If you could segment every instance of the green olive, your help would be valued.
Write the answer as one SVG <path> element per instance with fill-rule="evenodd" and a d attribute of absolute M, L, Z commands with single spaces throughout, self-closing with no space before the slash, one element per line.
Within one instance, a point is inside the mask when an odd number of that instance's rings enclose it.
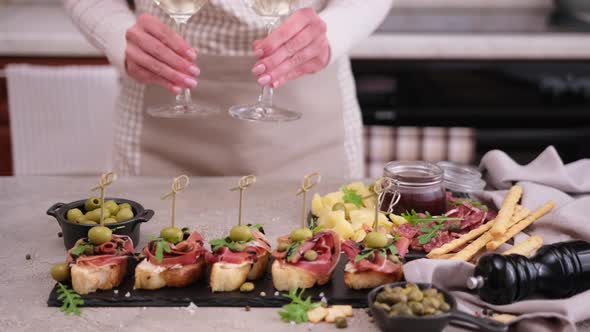
<path fill-rule="evenodd" d="M 317 259 L 318 255 L 318 254 L 316 251 L 312 250 L 308 250 L 304 252 L 304 259 L 308 261 L 314 261 Z"/>
<path fill-rule="evenodd" d="M 119 210 L 124 209 L 128 209 L 132 210 L 132 208 L 130 204 L 128 203 L 122 203 L 120 204 L 119 205 Z"/>
<path fill-rule="evenodd" d="M 343 203 L 339 202 L 335 204 L 334 204 L 332 208 L 332 211 L 346 211 L 346 205 Z"/>
<path fill-rule="evenodd" d="M 104 221 L 105 224 L 111 224 L 119 222 L 114 218 L 112 217 L 108 217 L 110 218 L 105 218 Z"/>
<path fill-rule="evenodd" d="M 94 221 L 98 223 L 100 221 L 101 209 L 102 208 L 98 208 L 96 209 L 86 213 L 85 215 L 88 220 L 90 220 Z M 105 208 L 103 214 L 104 212 L 104 217 L 105 219 L 110 217 L 111 215 L 109 210 Z"/>
<path fill-rule="evenodd" d="M 287 242 L 280 242 L 278 245 L 277 249 L 279 252 L 283 252 L 287 250 L 289 247 L 289 243 Z"/>
<path fill-rule="evenodd" d="M 76 220 L 78 217 L 83 215 L 82 211 L 80 209 L 74 208 L 76 209 L 71 209 L 67 211 L 66 217 L 68 221 L 72 222 L 76 222 Z"/>
<path fill-rule="evenodd" d="M 96 245 L 100 245 L 107 242 L 111 241 L 112 237 L 112 230 L 107 227 L 101 226 L 95 226 L 90 229 L 88 233 L 88 238 L 90 242 Z"/>
<path fill-rule="evenodd" d="M 131 209 L 123 208 L 119 210 L 115 217 L 116 220 L 119 221 L 119 222 L 128 220 L 134 217 L 133 213 Z"/>
<path fill-rule="evenodd" d="M 392 262 L 397 264 L 401 264 L 401 260 L 400 259 L 397 255 L 393 254 L 389 254 L 391 255 L 388 255 L 388 259 Z"/>
<path fill-rule="evenodd" d="M 293 241 L 302 241 L 310 239 L 313 237 L 313 233 L 310 229 L 306 228 L 298 228 L 300 229 L 296 229 L 291 232 L 290 237 Z"/>
<path fill-rule="evenodd" d="M 441 310 L 443 312 L 448 312 L 450 309 L 450 305 L 448 303 L 444 302 L 440 304 L 439 310 Z"/>
<path fill-rule="evenodd" d="M 169 226 L 162 229 L 160 233 L 160 237 L 167 241 L 175 244 L 183 240 L 184 234 L 181 229 L 174 227 Z"/>
<path fill-rule="evenodd" d="M 246 282 L 242 284 L 239 289 L 241 293 L 242 292 L 251 292 L 255 289 L 255 285 L 251 282 Z"/>
<path fill-rule="evenodd" d="M 96 209 L 100 207 L 101 205 L 101 203 L 100 198 L 96 197 L 91 197 L 85 202 L 84 207 L 85 211 L 88 212 Z"/>
<path fill-rule="evenodd" d="M 386 235 L 378 232 L 370 232 L 370 233 L 366 235 L 365 240 L 364 238 L 365 246 L 368 248 L 381 248 L 385 247 L 388 243 L 388 239 L 387 239 Z"/>
<path fill-rule="evenodd" d="M 110 211 L 111 215 L 115 215 L 118 213 L 119 209 L 119 205 L 113 200 L 107 200 L 109 201 L 105 201 L 104 205 L 105 209 L 107 209 Z"/>
<path fill-rule="evenodd" d="M 428 306 L 423 306 L 423 315 L 433 315 L 435 313 L 436 309 L 432 307 Z"/>
<path fill-rule="evenodd" d="M 229 236 L 231 240 L 236 242 L 243 241 L 247 241 L 251 239 L 252 235 L 252 233 L 249 227 L 245 225 L 238 225 L 240 226 L 235 226 L 231 228 L 229 235 Z"/>
<path fill-rule="evenodd" d="M 431 307 L 438 310 L 441 304 L 441 300 L 440 302 L 439 299 L 431 297 L 429 297 L 423 299 L 423 304 L 426 306 Z"/>
<path fill-rule="evenodd" d="M 424 307 L 422 303 L 418 302 L 410 302 L 409 305 L 410 309 L 412 310 L 413 314 L 418 315 L 423 315 L 424 313 Z"/>
<path fill-rule="evenodd" d="M 92 220 L 87 219 L 85 216 L 81 216 L 81 217 L 77 219 L 77 221 L 79 224 L 90 225 L 97 225 L 98 223 Z"/>
<path fill-rule="evenodd" d="M 433 288 L 429 288 L 422 291 L 424 296 L 427 297 L 436 297 L 438 293 L 437 289 Z"/>
<path fill-rule="evenodd" d="M 68 264 L 66 263 L 61 263 L 54 265 L 51 269 L 51 274 L 52 278 L 58 282 L 64 282 L 70 279 L 70 269 Z"/>
<path fill-rule="evenodd" d="M 347 325 L 348 327 L 347 321 L 345 317 L 336 317 L 334 322 L 337 329 L 338 328 L 340 329 L 347 328 Z"/>
<path fill-rule="evenodd" d="M 419 290 L 413 289 L 408 295 L 408 300 L 411 301 L 421 302 L 424 298 L 424 297 L 423 293 Z"/>

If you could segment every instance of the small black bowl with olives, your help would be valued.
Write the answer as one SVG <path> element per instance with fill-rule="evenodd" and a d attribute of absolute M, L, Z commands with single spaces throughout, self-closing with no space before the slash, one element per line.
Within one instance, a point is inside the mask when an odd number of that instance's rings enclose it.
<path fill-rule="evenodd" d="M 69 203 L 57 203 L 53 205 L 47 210 L 47 214 L 54 217 L 59 224 L 62 230 L 63 238 L 66 249 L 73 247 L 78 240 L 87 236 L 89 230 L 93 227 L 98 225 L 100 221 L 101 200 L 95 196 L 90 198 Z M 142 205 L 134 201 L 118 198 L 105 198 L 104 203 L 104 226 L 112 229 L 114 234 L 130 236 L 135 246 L 139 243 L 140 237 L 140 224 L 148 221 L 154 216 L 154 211 L 149 209 L 145 209 Z"/>
<path fill-rule="evenodd" d="M 508 325 L 491 320 L 467 314 L 458 310 L 456 301 L 452 295 L 446 291 L 428 284 L 402 282 L 398 282 L 377 287 L 368 294 L 368 302 L 375 321 L 381 330 L 395 332 L 440 332 L 450 323 L 459 323 L 476 328 L 481 331 L 496 332 L 504 332 L 508 330 Z"/>

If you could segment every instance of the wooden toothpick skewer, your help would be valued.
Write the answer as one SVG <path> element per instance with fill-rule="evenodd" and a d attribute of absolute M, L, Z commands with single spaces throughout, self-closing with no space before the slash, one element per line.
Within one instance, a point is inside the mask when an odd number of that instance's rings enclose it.
<path fill-rule="evenodd" d="M 247 175 L 249 176 L 245 176 L 240 179 L 238 187 L 236 187 L 229 190 L 234 191 L 235 191 L 239 190 L 240 194 L 239 199 L 238 220 L 238 225 L 242 225 L 242 220 L 243 212 L 242 214 L 243 205 L 243 201 L 244 193 L 245 189 L 252 185 L 256 183 L 256 177 L 253 175 Z"/>
<path fill-rule="evenodd" d="M 111 184 L 117 179 L 117 175 L 113 172 L 108 172 L 103 174 L 102 174 L 99 181 L 99 185 L 91 189 L 91 191 L 95 191 L 99 189 L 100 189 L 100 205 L 101 203 L 100 212 L 100 226 L 104 226 L 104 202 L 106 185 L 107 186 Z"/>
<path fill-rule="evenodd" d="M 176 194 L 181 191 L 185 189 L 189 185 L 190 181 L 188 175 L 182 175 L 173 179 L 172 188 L 171 192 L 161 197 L 162 201 L 168 198 L 168 197 L 172 197 L 171 210 L 171 227 L 175 227 L 175 221 L 176 199 Z"/>
<path fill-rule="evenodd" d="M 321 176 L 319 172 L 316 172 L 309 174 L 304 177 L 300 188 L 296 195 L 303 195 L 302 218 L 302 228 L 307 228 L 306 218 L 306 214 L 307 206 L 306 208 L 307 198 L 307 192 L 321 181 Z"/>
<path fill-rule="evenodd" d="M 374 187 L 374 192 L 376 197 L 375 208 L 375 213 L 373 229 L 376 233 L 378 226 L 378 221 L 380 209 L 380 205 L 379 203 L 381 199 L 381 195 L 385 192 L 394 186 L 394 182 L 390 179 L 385 177 L 381 177 L 375 182 Z"/>

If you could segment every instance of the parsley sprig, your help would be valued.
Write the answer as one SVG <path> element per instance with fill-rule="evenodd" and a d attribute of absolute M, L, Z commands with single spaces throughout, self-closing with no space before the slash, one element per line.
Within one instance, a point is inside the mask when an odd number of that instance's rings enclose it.
<path fill-rule="evenodd" d="M 76 248 L 71 251 L 71 255 L 74 256 L 79 256 L 83 253 L 88 249 L 93 249 L 94 246 L 92 244 L 86 243 L 88 244 L 79 244 Z"/>
<path fill-rule="evenodd" d="M 71 289 L 67 286 L 63 284 L 58 282 L 58 287 L 59 287 L 57 291 L 58 297 L 57 299 L 62 302 L 62 306 L 60 307 L 60 311 L 64 312 L 65 315 L 72 313 L 78 316 L 80 315 L 80 311 L 78 306 L 83 305 L 84 301 L 77 292 Z"/>
<path fill-rule="evenodd" d="M 438 220 L 433 222 L 426 226 L 422 226 L 420 229 L 421 234 L 418 238 L 419 244 L 423 245 L 428 243 L 434 238 L 438 235 L 438 231 L 442 230 L 447 226 L 443 223 L 444 221 L 443 220 L 439 221 Z"/>
<path fill-rule="evenodd" d="M 291 303 L 287 304 L 282 307 L 283 311 L 279 311 L 279 315 L 283 321 L 290 322 L 294 322 L 298 324 L 308 321 L 308 317 L 307 312 L 320 306 L 322 304 L 319 302 L 311 302 L 311 296 L 309 296 L 303 301 L 303 294 L 306 289 L 293 289 L 287 294 L 283 294 L 283 296 L 291 300 Z"/>
<path fill-rule="evenodd" d="M 217 251 L 219 248 L 223 247 L 227 247 L 232 251 L 236 252 L 238 251 L 242 251 L 245 246 L 245 244 L 253 240 L 252 239 L 252 238 L 246 241 L 238 241 L 240 242 L 233 241 L 228 237 L 220 239 L 216 239 L 209 241 L 210 244 L 213 252 Z"/>
<path fill-rule="evenodd" d="M 359 194 L 356 191 L 356 190 L 344 187 L 342 187 L 341 190 L 343 194 L 343 199 L 344 203 L 349 203 L 354 204 L 357 208 L 361 208 L 362 206 L 362 201 L 363 197 Z"/>

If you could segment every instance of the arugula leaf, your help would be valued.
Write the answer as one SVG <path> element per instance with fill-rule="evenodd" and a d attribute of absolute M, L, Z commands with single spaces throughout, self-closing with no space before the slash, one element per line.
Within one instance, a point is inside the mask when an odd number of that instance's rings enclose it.
<path fill-rule="evenodd" d="M 231 250 L 235 252 L 244 250 L 243 249 L 245 244 L 253 240 L 251 238 L 246 241 L 242 241 L 238 242 L 232 241 L 229 237 L 225 237 L 227 238 L 210 240 L 209 242 L 211 246 L 213 252 L 217 251 L 219 248 L 223 247 L 227 247 Z"/>
<path fill-rule="evenodd" d="M 344 203 L 349 203 L 354 204 L 357 208 L 361 208 L 362 206 L 362 199 L 364 198 L 353 189 L 349 189 L 349 188 L 344 187 L 340 189 L 343 193 L 343 199 Z"/>
<path fill-rule="evenodd" d="M 309 321 L 308 318 L 307 312 L 320 306 L 322 304 L 319 302 L 312 302 L 309 295 L 304 301 L 302 297 L 305 290 L 306 289 L 302 289 L 298 294 L 298 289 L 293 289 L 289 291 L 289 294 L 283 294 L 283 296 L 291 300 L 289 304 L 282 306 L 282 311 L 279 311 L 279 315 L 283 321 L 288 322 L 294 322 L 297 324 Z"/>
<path fill-rule="evenodd" d="M 414 210 L 404 212 L 401 216 L 409 222 L 414 226 L 416 226 L 421 223 L 430 222 L 435 221 L 436 222 L 456 220 L 463 220 L 463 218 L 447 217 L 443 215 L 441 216 L 433 216 L 427 211 L 423 214 L 427 217 L 422 217 Z"/>
<path fill-rule="evenodd" d="M 80 315 L 80 311 L 78 306 L 84 304 L 84 300 L 74 291 L 67 286 L 62 284 L 63 283 L 58 282 L 59 287 L 57 291 L 58 296 L 58 300 L 62 302 L 62 306 L 60 307 L 60 311 L 64 312 L 65 315 L 72 313 L 78 316 Z"/>
<path fill-rule="evenodd" d="M 81 244 L 71 251 L 71 255 L 74 256 L 79 256 L 83 253 L 88 249 L 93 248 L 93 245 L 91 244 Z"/>
<path fill-rule="evenodd" d="M 396 246 L 395 245 L 395 240 L 387 249 L 391 254 L 396 255 L 398 254 L 398 251 Z"/>
<path fill-rule="evenodd" d="M 473 206 L 476 207 L 480 208 L 485 211 L 487 211 L 489 210 L 488 206 L 479 201 L 474 200 L 469 198 L 460 198 L 451 203 L 454 205 L 460 205 L 465 202 L 467 202 Z"/>
<path fill-rule="evenodd" d="M 435 223 L 431 223 L 429 226 L 425 226 L 420 229 L 420 230 L 423 234 L 419 236 L 418 237 L 419 244 L 423 245 L 429 243 L 432 239 L 438 235 L 438 231 L 443 229 L 446 227 L 445 226 L 442 221 L 436 221 Z"/>
<path fill-rule="evenodd" d="M 156 248 L 155 252 L 156 260 L 160 263 L 162 262 L 163 258 L 163 253 L 166 252 L 168 253 L 171 252 L 171 249 L 168 242 L 161 238 L 157 238 L 159 239 L 155 239 L 156 243 Z"/>
<path fill-rule="evenodd" d="M 295 241 L 290 244 L 286 251 L 287 253 L 287 262 L 292 262 L 295 256 L 298 252 L 299 246 L 303 244 L 305 241 L 301 240 L 303 241 Z"/>
<path fill-rule="evenodd" d="M 363 259 L 367 259 L 373 255 L 374 255 L 374 253 L 375 249 L 365 249 L 361 251 L 355 257 L 355 264 Z"/>
<path fill-rule="evenodd" d="M 260 224 L 252 224 L 254 225 L 250 225 L 248 226 L 252 229 L 255 229 L 259 231 L 261 231 L 263 228 L 264 227 Z"/>
<path fill-rule="evenodd" d="M 319 225 L 317 226 L 312 229 L 312 232 L 315 236 L 315 234 L 323 229 L 324 229 L 324 225 Z"/>

